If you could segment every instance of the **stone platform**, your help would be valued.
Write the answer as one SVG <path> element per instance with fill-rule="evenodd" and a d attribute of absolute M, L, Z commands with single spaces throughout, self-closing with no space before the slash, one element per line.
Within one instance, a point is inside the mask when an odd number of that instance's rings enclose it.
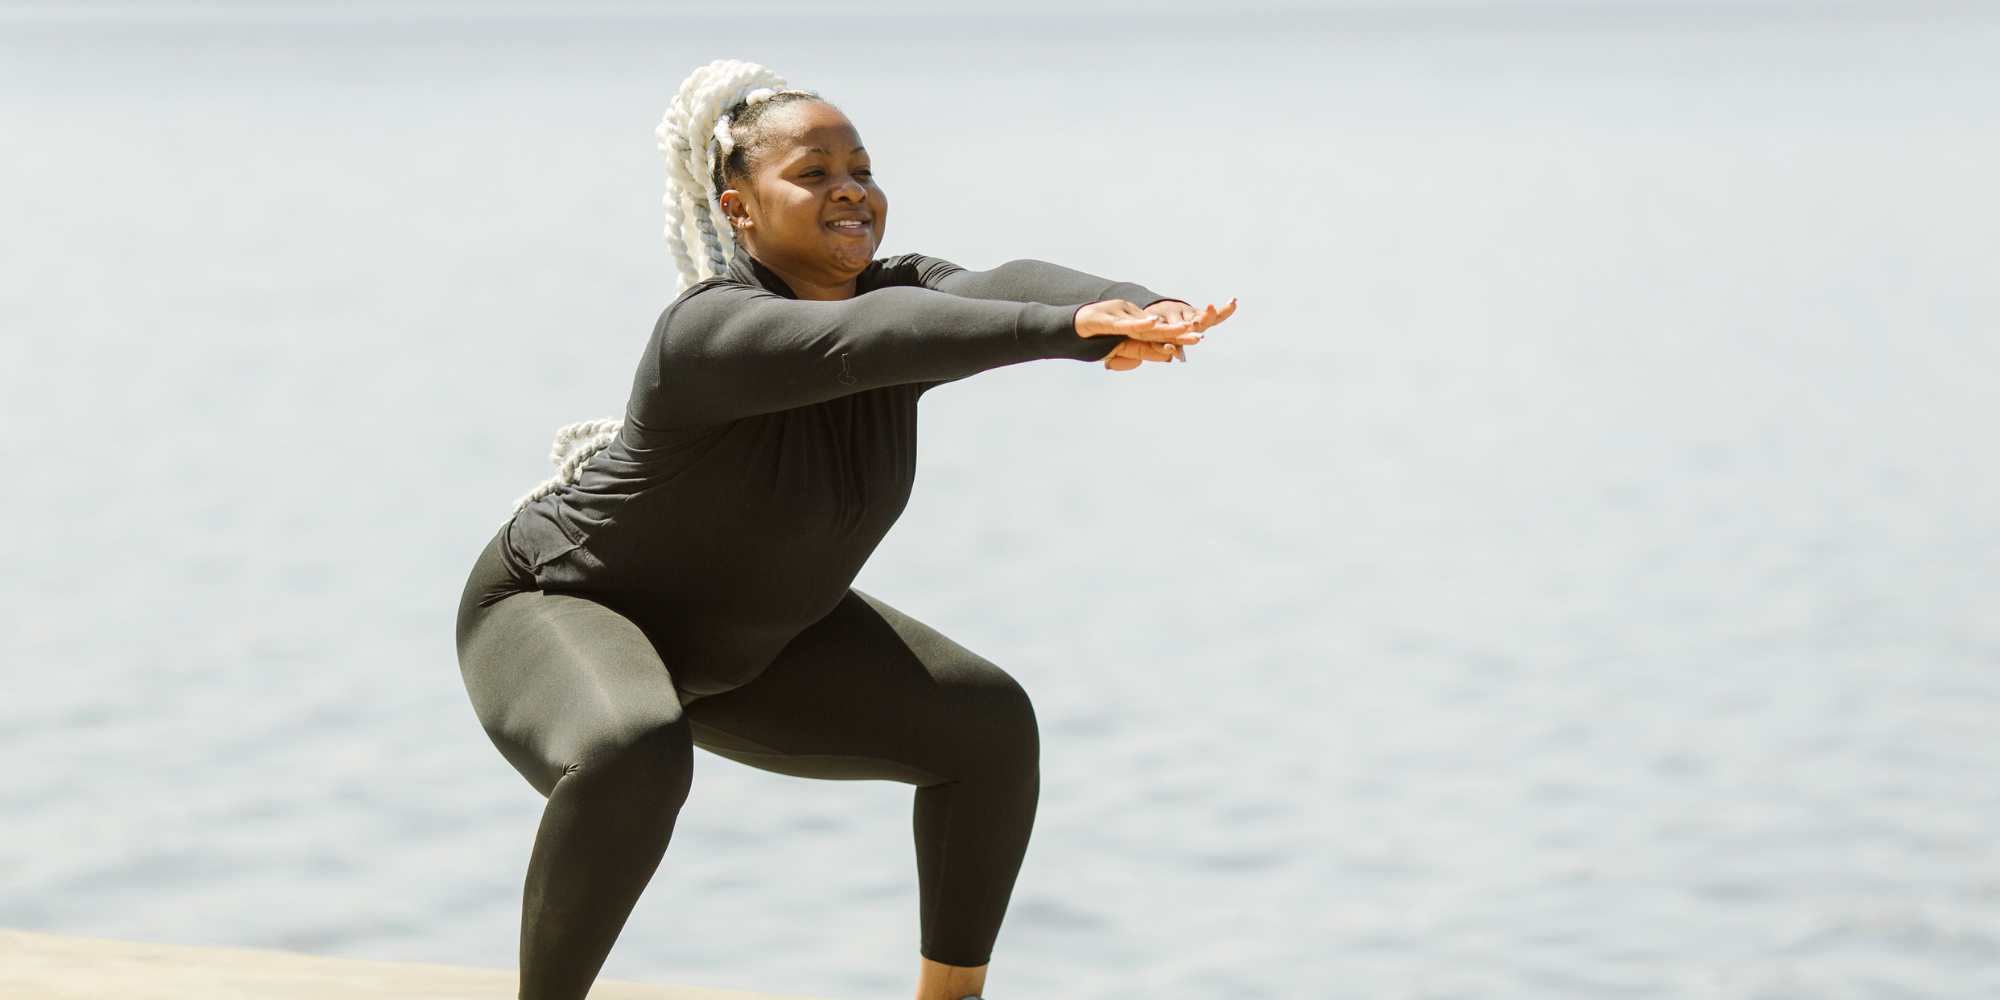
<path fill-rule="evenodd" d="M 132 943 L 0 930 L 0 1000 L 514 1000 L 517 980 L 514 972 L 432 965 L 335 959 L 287 952 Z M 591 1000 L 806 1000 L 769 994 L 690 987 L 599 981 L 591 992 Z"/>

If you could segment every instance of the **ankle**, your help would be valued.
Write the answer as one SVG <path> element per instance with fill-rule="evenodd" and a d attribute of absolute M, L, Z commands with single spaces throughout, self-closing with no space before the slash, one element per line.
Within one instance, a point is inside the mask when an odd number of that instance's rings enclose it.
<path fill-rule="evenodd" d="M 916 1000 L 981 1000 L 988 966 L 964 967 L 947 965 L 927 959 L 921 959 Z"/>

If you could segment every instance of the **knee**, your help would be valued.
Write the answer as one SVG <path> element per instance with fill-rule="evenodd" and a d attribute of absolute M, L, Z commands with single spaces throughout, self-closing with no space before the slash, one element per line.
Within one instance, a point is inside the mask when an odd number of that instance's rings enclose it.
<path fill-rule="evenodd" d="M 677 808 L 686 797 L 692 776 L 692 746 L 689 725 L 678 710 L 667 712 L 629 712 L 600 718 L 550 755 L 557 771 L 553 778 L 567 784 L 602 787 L 614 794 L 662 803 Z"/>
<path fill-rule="evenodd" d="M 997 677 L 979 685 L 959 714 L 959 728 L 972 743 L 967 748 L 971 759 L 991 769 L 1020 774 L 1034 774 L 1039 768 L 1039 733 L 1033 705 L 1027 693 L 1010 677 L 996 670 Z"/>

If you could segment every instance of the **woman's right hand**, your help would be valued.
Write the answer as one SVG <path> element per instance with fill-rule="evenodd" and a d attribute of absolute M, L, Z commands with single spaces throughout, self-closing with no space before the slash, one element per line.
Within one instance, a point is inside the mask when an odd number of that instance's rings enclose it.
<path fill-rule="evenodd" d="M 1143 309 L 1126 300 L 1105 300 L 1081 306 L 1075 315 L 1075 329 L 1079 336 L 1119 336 L 1126 339 L 1104 358 L 1106 368 L 1122 371 L 1136 368 L 1146 361 L 1167 362 L 1179 357 L 1186 360 L 1179 348 L 1200 342 L 1204 330 L 1233 315 L 1236 303 L 1234 299 L 1219 311 L 1213 304 L 1198 312 L 1182 303 L 1173 302 L 1171 315 L 1161 315 L 1165 308 Z"/>

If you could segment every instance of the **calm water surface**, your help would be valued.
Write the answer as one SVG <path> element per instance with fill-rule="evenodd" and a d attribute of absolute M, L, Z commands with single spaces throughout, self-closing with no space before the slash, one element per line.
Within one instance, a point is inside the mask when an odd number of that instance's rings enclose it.
<path fill-rule="evenodd" d="M 1046 797 L 989 993 L 1003 999 L 2000 997 L 2000 57 L 1995 7 L 1611 6 L 1136 14 L 1076 4 L 1003 15 L 944 5 L 873 16 L 666 7 L 585 14 L 303 13 L 277 5 L 177 17 L 49 17 L 0 8 L 0 510 L 0 758 L 0 925 L 78 934 L 495 966 L 512 963 L 520 877 L 541 802 L 485 742 L 458 686 L 450 622 L 463 574 L 563 422 L 618 411 L 641 343 L 672 290 L 652 125 L 689 68 L 722 55 L 760 60 L 840 101 L 861 125 L 895 205 L 886 252 L 920 250 L 978 266 L 1033 255 L 1244 308 L 1189 364 L 1119 376 L 1064 362 L 994 372 L 930 397 L 916 500 L 860 583 L 1012 670 L 1036 697 L 1045 730 Z M 915 942 L 905 787 L 789 780 L 705 756 L 674 847 L 606 970 L 609 976 L 887 1000 L 905 994 Z"/>

